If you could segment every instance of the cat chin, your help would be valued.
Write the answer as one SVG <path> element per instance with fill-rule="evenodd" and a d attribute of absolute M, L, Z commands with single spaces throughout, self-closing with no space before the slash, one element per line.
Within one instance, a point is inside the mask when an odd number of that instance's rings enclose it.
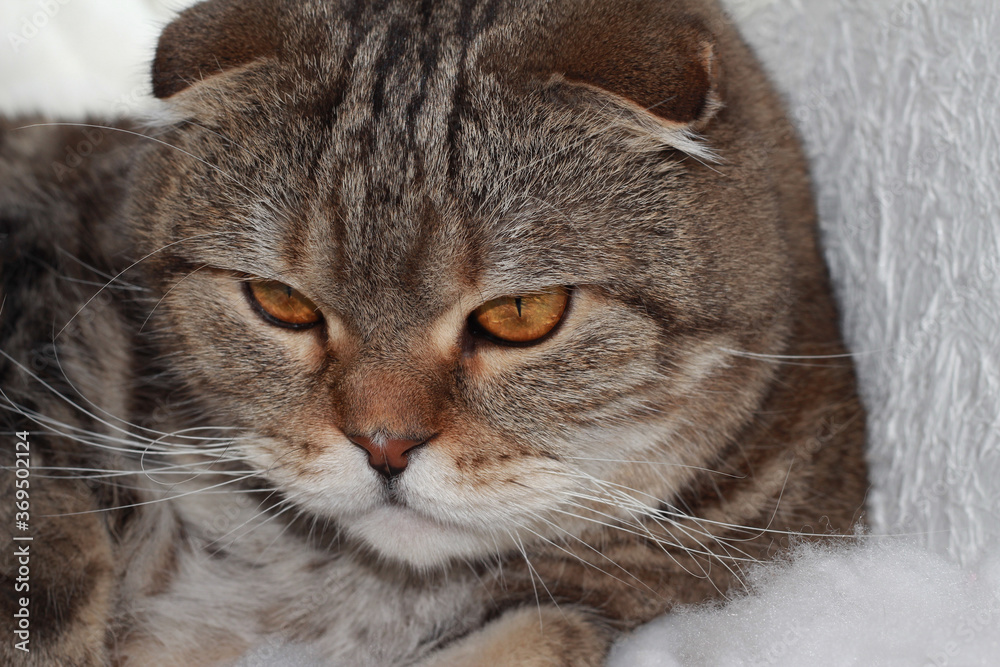
<path fill-rule="evenodd" d="M 490 536 L 437 522 L 411 509 L 398 506 L 388 506 L 378 508 L 359 516 L 340 522 L 348 534 L 362 541 L 383 557 L 422 570 L 436 569 L 447 565 L 457 559 L 481 558 L 496 552 L 497 544 Z"/>

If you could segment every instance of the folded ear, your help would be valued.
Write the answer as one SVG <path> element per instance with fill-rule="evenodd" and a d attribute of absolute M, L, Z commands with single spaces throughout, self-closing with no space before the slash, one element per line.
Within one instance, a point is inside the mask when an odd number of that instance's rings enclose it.
<path fill-rule="evenodd" d="M 697 16 L 674 9 L 666 3 L 637 0 L 595 1 L 580 0 L 569 4 L 571 11 L 554 25 L 550 24 L 549 39 L 554 48 L 545 50 L 545 62 L 536 62 L 536 66 L 573 84 L 599 89 L 625 103 L 652 114 L 660 122 L 669 126 L 697 129 L 704 125 L 720 107 L 718 90 L 719 68 L 716 58 L 716 39 L 706 27 L 707 21 Z"/>
<path fill-rule="evenodd" d="M 167 98 L 202 80 L 234 68 L 277 53 L 281 45 L 279 2 L 269 2 L 265 0 L 208 0 L 183 11 L 161 34 L 152 68 L 153 93 L 158 98 Z"/>

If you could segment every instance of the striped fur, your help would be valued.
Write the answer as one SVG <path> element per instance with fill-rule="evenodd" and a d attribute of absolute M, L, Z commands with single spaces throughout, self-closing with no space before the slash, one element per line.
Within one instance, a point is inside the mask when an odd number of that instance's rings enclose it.
<path fill-rule="evenodd" d="M 795 135 L 757 63 L 713 0 L 479 0 L 211 0 L 182 13 L 164 32 L 153 67 L 154 91 L 164 106 L 155 123 L 99 128 L 5 125 L 0 135 L 1 361 L 5 429 L 32 431 L 36 525 L 35 651 L 15 664 L 221 665 L 273 637 L 313 643 L 337 665 L 600 665 L 613 637 L 675 606 L 725 595 L 749 563 L 772 557 L 799 535 L 846 533 L 860 519 L 865 495 L 864 420 L 817 241 L 808 177 Z M 572 288 L 570 309 L 552 334 L 534 345 L 509 348 L 475 335 L 466 320 L 486 300 L 557 286 Z M 252 309 L 242 284 L 250 278 L 286 282 L 318 304 L 323 325 L 298 332 L 273 326 Z M 404 473 L 386 482 L 344 434 L 420 439 Z M 10 591 L 16 566 L 4 551 L 0 584 Z M 65 165 L 66 149 L 86 141 L 95 149 Z M 4 477 L 2 513 L 11 513 L 12 477 Z"/>

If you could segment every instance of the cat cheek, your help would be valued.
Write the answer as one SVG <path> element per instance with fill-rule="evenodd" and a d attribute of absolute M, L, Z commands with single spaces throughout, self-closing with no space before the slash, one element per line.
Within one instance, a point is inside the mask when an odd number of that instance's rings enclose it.
<path fill-rule="evenodd" d="M 365 458 L 343 435 L 337 428 L 318 425 L 308 428 L 308 438 L 261 438 L 245 450 L 258 467 L 299 504 L 323 516 L 339 517 L 367 512 L 383 503 L 382 486 L 368 466 Z"/>
<path fill-rule="evenodd" d="M 467 493 L 477 497 L 488 496 L 517 486 L 520 478 L 532 472 L 542 464 L 549 465 L 552 460 L 538 453 L 532 444 L 512 438 L 500 436 L 497 432 L 484 425 L 469 423 L 457 423 L 431 443 L 427 451 L 415 458 L 413 475 L 404 481 L 410 488 L 414 488 L 421 483 L 422 474 L 435 480 L 435 484 L 446 486 L 462 494 Z M 426 472 L 433 467 L 433 476 Z"/>

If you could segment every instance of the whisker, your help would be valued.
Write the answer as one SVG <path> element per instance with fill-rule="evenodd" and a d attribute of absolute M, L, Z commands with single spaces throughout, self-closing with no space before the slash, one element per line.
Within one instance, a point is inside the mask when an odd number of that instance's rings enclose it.
<path fill-rule="evenodd" d="M 253 565 L 254 567 L 258 566 L 265 553 L 278 541 L 291 526 L 293 522 L 289 521 L 282 528 L 274 538 L 258 553 Z M 289 502 L 287 506 L 274 514 L 264 521 L 254 527 L 241 537 L 243 537 L 247 534 L 276 519 L 290 510 L 298 511 L 297 507 L 293 502 Z M 235 539 L 231 544 L 235 544 Z M 287 500 L 291 501 L 292 497 Z"/>
<path fill-rule="evenodd" d="M 735 479 L 745 479 L 747 475 L 739 475 L 709 468 L 666 461 L 644 460 L 617 459 L 611 458 L 584 457 L 564 455 L 560 457 L 569 460 L 577 460 L 615 463 L 661 465 L 671 467 L 676 467 L 715 474 Z"/>
<path fill-rule="evenodd" d="M 279 491 L 276 489 L 258 503 L 258 510 L 253 516 L 224 534 L 205 544 L 206 547 L 219 543 L 224 539 L 265 515 L 271 514 L 267 519 L 253 526 L 242 534 L 236 536 L 223 548 L 231 549 L 237 541 L 246 537 L 251 533 L 279 517 L 294 506 L 294 500 L 299 496 L 289 496 L 280 500 L 271 507 L 261 510 L 259 508 L 272 496 Z M 279 506 L 283 509 L 275 511 Z"/>
<path fill-rule="evenodd" d="M 116 431 L 138 437 L 150 442 L 156 441 L 132 434 L 125 429 L 109 422 L 82 407 L 59 391 L 46 381 L 19 362 L 6 352 L 0 348 L 0 354 L 26 374 L 56 396 L 78 411 L 100 423 Z M 152 433 L 156 433 L 162 436 L 188 437 L 202 441 L 201 437 L 188 436 L 171 434 L 131 424 L 130 425 Z M 17 405 L 0 388 L 0 395 L 12 406 Z M 110 416 L 124 423 L 129 423 L 115 416 Z M 102 412 L 109 414 L 105 409 L 97 408 Z M 193 427 L 197 429 L 206 429 L 210 427 Z M 220 440 L 224 438 L 214 438 Z"/>
<path fill-rule="evenodd" d="M 231 174 L 203 159 L 179 147 L 152 136 L 126 129 L 109 126 L 82 123 L 64 122 L 45 122 L 20 127 L 13 129 L 18 130 L 30 129 L 37 127 L 79 127 L 113 131 L 149 140 L 160 145 L 170 148 L 179 152 L 216 171 L 243 189 L 249 194 L 256 198 L 260 195 L 252 191 L 244 184 Z"/>
<path fill-rule="evenodd" d="M 534 512 L 528 512 L 533 516 L 567 535 L 606 560 L 658 597 L 663 597 L 643 581 L 602 552 L 570 532 Z M 638 590 L 636 587 L 584 559 L 529 528 L 523 527 L 554 547 L 573 557 L 585 565 L 589 566 L 631 588 Z"/>
<path fill-rule="evenodd" d="M 543 620 L 540 599 L 537 588 L 535 584 L 535 577 L 537 573 L 534 567 L 531 563 L 526 550 L 520 538 L 508 530 L 508 534 L 517 545 L 524 559 L 529 571 L 529 576 L 536 600 L 536 606 L 538 611 L 539 623 L 540 627 L 543 626 Z M 545 584 L 541 580 L 541 576 L 538 575 L 540 583 Z"/>
<path fill-rule="evenodd" d="M 194 274 L 209 266 L 208 264 L 203 264 L 184 275 L 184 277 L 172 284 L 156 302 L 143 321 L 138 330 L 141 333 L 155 311 L 166 297 L 170 294 L 170 292 Z"/>
<path fill-rule="evenodd" d="M 20 405 L 12 401 L 0 389 L 0 396 L 6 400 L 9 405 L 0 405 L 0 409 L 17 412 L 42 428 L 46 432 L 76 442 L 100 449 L 128 454 L 142 454 L 150 450 L 157 441 L 149 440 L 139 440 L 117 437 L 89 430 L 49 418 L 43 414 Z M 221 444 L 200 447 L 197 443 L 173 443 L 159 444 L 156 452 L 158 456 L 187 456 L 195 454 L 210 454 L 228 449 L 232 443 L 244 438 L 219 438 Z M 86 438 L 60 429 L 81 432 L 92 437 Z M 135 446 L 121 447 L 105 444 L 109 442 Z"/>
<path fill-rule="evenodd" d="M 212 232 L 210 233 L 200 234 L 187 237 L 174 241 L 146 254 L 141 258 L 135 261 L 117 274 L 100 289 L 95 292 L 76 312 L 53 337 L 53 341 L 59 338 L 66 329 L 79 315 L 86 308 L 110 285 L 131 269 L 155 255 L 171 247 L 200 238 L 206 238 L 220 235 L 220 232 Z"/>
<path fill-rule="evenodd" d="M 60 517 L 99 513 L 143 506 L 175 500 L 213 489 L 218 488 L 248 479 L 260 476 L 261 472 L 252 472 L 240 477 L 215 484 L 201 489 L 197 489 L 189 491 L 176 495 L 123 505 L 75 512 L 71 512 L 47 515 L 42 515 L 48 517 Z"/>
<path fill-rule="evenodd" d="M 116 281 L 116 277 L 93 266 L 61 247 L 57 245 L 56 251 L 65 257 L 73 261 L 82 266 L 91 272 L 105 279 L 109 284 Z M 148 288 L 138 285 L 126 282 L 121 279 L 117 280 L 120 284 L 116 286 L 122 289 L 140 291 L 148 291 Z M 93 285 L 98 285 L 102 284 L 95 281 Z"/>

